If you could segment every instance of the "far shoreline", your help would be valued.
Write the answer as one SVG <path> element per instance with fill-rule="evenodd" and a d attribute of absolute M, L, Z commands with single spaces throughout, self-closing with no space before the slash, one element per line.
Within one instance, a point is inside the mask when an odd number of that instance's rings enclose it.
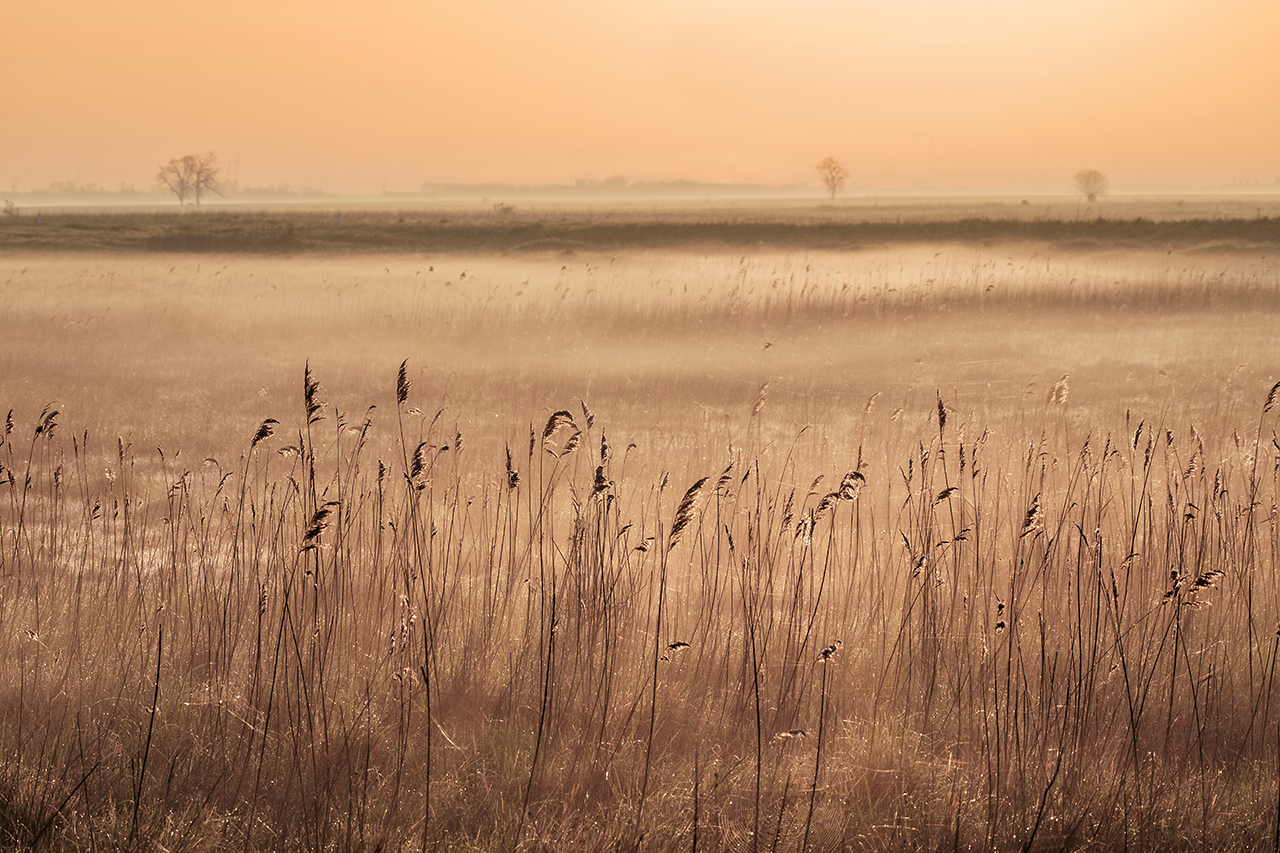
<path fill-rule="evenodd" d="M 425 203 L 369 207 L 313 204 L 252 207 L 226 204 L 142 209 L 19 208 L 17 214 L 0 217 L 0 256 L 33 253 L 353 254 L 609 252 L 633 250 L 745 251 L 759 249 L 838 251 L 897 245 L 947 244 L 996 245 L 1006 243 L 1045 244 L 1079 251 L 1144 250 L 1250 252 L 1280 250 L 1280 196 L 1111 200 L 1092 204 L 1064 199 L 1028 201 L 954 199 L 838 200 L 834 203 L 734 203 L 723 199 L 701 203 L 593 204 L 479 202 Z"/>

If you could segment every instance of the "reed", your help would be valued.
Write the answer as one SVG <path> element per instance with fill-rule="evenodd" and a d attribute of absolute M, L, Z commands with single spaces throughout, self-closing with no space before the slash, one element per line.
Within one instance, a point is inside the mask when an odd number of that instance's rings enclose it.
<path fill-rule="evenodd" d="M 1273 849 L 1280 796 L 1278 726 L 1280 445 L 1275 439 L 1278 384 L 1214 367 L 1212 384 L 1155 383 L 1126 408 L 1102 399 L 1077 368 L 1044 370 L 1036 387 L 934 382 L 927 372 L 869 399 L 861 385 L 819 399 L 775 362 L 820 328 L 753 342 L 720 411 L 648 396 L 663 427 L 642 428 L 615 386 L 545 382 L 530 404 L 488 404 L 481 429 L 470 386 L 396 356 L 377 367 L 381 386 L 358 389 L 323 360 L 297 359 L 285 380 L 287 406 L 250 383 L 233 395 L 256 408 L 212 456 L 195 443 L 156 449 L 141 429 L 108 444 L 59 404 L 14 407 L 0 445 L 0 833 L 11 848 L 241 851 L 668 849 Z M 793 264 L 787 301 L 761 266 L 741 261 L 723 284 L 746 315 L 803 324 L 848 303 L 831 268 Z M 665 295 L 650 306 L 687 322 L 731 323 L 726 292 L 704 310 Z M 875 317 L 915 323 L 897 294 L 865 309 Z M 965 288 L 1017 278 L 992 266 L 966 272 Z M 944 306 L 926 329 L 957 323 Z M 639 320 L 610 314 L 607 333 Z M 681 400 L 715 386 L 690 382 Z"/>
<path fill-rule="evenodd" d="M 1270 569 L 1274 545 L 1258 548 L 1259 510 L 1274 501 L 1276 477 L 1259 477 L 1252 442 L 1214 468 L 1184 461 L 1173 433 L 1139 427 L 1122 441 L 1035 436 L 1029 455 L 1003 456 L 950 432 L 945 405 L 900 471 L 898 488 L 853 469 L 832 492 L 781 490 L 797 461 L 763 451 L 744 476 L 701 477 L 665 515 L 660 498 L 631 521 L 616 513 L 632 480 L 604 476 L 605 465 L 569 465 L 584 433 L 567 410 L 552 413 L 542 434 L 537 494 L 518 502 L 524 481 L 509 455 L 492 461 L 495 507 L 454 524 L 470 500 L 442 472 L 434 419 L 413 439 L 403 365 L 396 389 L 400 475 L 362 461 L 366 445 L 323 451 L 304 429 L 322 417 L 316 379 L 306 371 L 300 447 L 280 446 L 273 422 L 254 432 L 237 491 L 194 472 L 165 472 L 159 496 L 116 478 L 72 495 L 58 487 L 62 443 L 42 413 L 21 456 L 29 485 L 7 501 L 5 624 L 37 626 L 3 640 L 16 674 L 4 699 L 6 813 L 12 842 L 70 847 L 118 838 L 125 848 L 177 840 L 203 847 L 317 849 L 466 843 L 490 849 L 550 845 L 736 843 L 771 849 L 821 849 L 862 838 L 893 846 L 1166 845 L 1187 834 L 1211 848 L 1248 815 L 1270 840 L 1272 739 L 1275 644 L 1258 626 L 1280 620 Z M 801 823 L 790 823 L 792 777 L 810 774 Z M 266 451 L 293 461 L 277 471 L 248 461 Z M 95 570 L 69 585 L 63 566 L 94 562 Z M 839 631 L 846 641 L 817 648 L 813 637 Z M 143 637 L 114 653 L 122 627 Z M 127 506 L 140 511 L 129 527 L 118 523 Z"/>

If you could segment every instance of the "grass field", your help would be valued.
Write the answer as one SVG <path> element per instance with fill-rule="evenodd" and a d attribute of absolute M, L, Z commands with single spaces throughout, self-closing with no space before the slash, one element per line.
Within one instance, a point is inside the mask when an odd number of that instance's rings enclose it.
<path fill-rule="evenodd" d="M 0 219 L 0 251 L 75 252 L 174 252 L 264 254 L 451 252 L 478 253 L 614 252 L 635 249 L 756 250 L 763 246 L 796 250 L 844 250 L 903 244 L 1038 242 L 1083 249 L 1111 248 L 1276 250 L 1280 245 L 1280 195 L 1228 197 L 1110 199 L 1104 204 L 1083 204 L 1070 199 L 957 199 L 926 202 L 909 199 L 854 199 L 816 206 L 809 202 L 758 204 L 720 200 L 687 201 L 656 207 L 650 202 L 616 202 L 608 206 L 575 204 L 553 199 L 517 202 L 438 202 L 392 209 L 343 203 L 259 209 L 237 206 L 102 211 L 52 208 Z"/>
<path fill-rule="evenodd" d="M 1044 210 L 990 218 L 905 207 L 889 218 L 827 210 L 446 212 L 255 214 L 62 214 L 0 222 L 0 409 L 11 410 L 0 451 L 0 833 L 4 846 L 61 850 L 841 850 L 1274 849 L 1280 828 L 1280 588 L 1277 579 L 1279 220 L 1270 214 L 1223 219 L 1170 206 L 1120 219 L 1054 219 Z"/>

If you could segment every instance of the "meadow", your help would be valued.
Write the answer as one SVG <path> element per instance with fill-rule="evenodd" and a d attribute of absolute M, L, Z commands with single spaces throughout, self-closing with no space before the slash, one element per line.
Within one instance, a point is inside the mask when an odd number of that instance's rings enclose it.
<path fill-rule="evenodd" d="M 1110 220 L 906 208 L 878 217 L 819 211 L 466 211 L 179 215 L 67 213 L 0 223 L 0 409 L 8 414 L 0 464 L 0 845 L 51 850 L 1125 850 L 1277 849 L 1280 844 L 1280 588 L 1276 523 L 1280 358 L 1280 219 L 1181 216 L 1174 205 Z"/>

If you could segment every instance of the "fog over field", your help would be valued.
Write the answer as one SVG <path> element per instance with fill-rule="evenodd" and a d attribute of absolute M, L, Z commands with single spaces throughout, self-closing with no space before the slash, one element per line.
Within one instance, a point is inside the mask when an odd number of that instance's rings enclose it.
<path fill-rule="evenodd" d="M 387 406 L 391 373 L 408 358 L 419 384 L 488 444 L 514 441 L 523 422 L 583 398 L 635 437 L 656 429 L 679 432 L 687 442 L 712 424 L 726 446 L 767 382 L 778 427 L 815 422 L 838 432 L 873 394 L 887 407 L 929 406 L 936 391 L 986 412 L 1018 409 L 1066 372 L 1089 417 L 1105 406 L 1112 416 L 1140 400 L 1159 407 L 1191 405 L 1229 376 L 1243 388 L 1267 382 L 1275 356 L 1276 260 L 1261 253 L 1107 249 L 1093 252 L 1036 244 L 972 245 L 941 243 L 832 252 L 823 250 L 535 252 L 519 255 L 313 256 L 39 254 L 13 257 L 4 268 L 6 403 L 31 418 L 49 402 L 72 418 L 78 413 L 114 434 L 204 455 L 232 455 L 258 421 L 296 405 L 302 364 L 322 376 L 336 406 L 353 417 L 370 405 Z"/>
<path fill-rule="evenodd" d="M 1065 2 L 878 0 L 431 2 L 69 1 L 7 4 L 0 75 L 0 853 L 588 853 L 915 853 L 919 851 L 1280 851 L 1280 376 L 1280 6 L 1272 0 Z"/>
<path fill-rule="evenodd" d="M 1122 219 L 982 218 L 907 205 L 878 221 L 803 208 L 502 211 L 62 213 L 0 221 L 0 392 L 8 415 L 0 457 L 0 636 L 0 829 L 14 846 L 175 850 L 538 849 L 1264 849 L 1276 826 L 1277 501 L 1280 284 L 1275 219 L 1157 216 Z"/>

